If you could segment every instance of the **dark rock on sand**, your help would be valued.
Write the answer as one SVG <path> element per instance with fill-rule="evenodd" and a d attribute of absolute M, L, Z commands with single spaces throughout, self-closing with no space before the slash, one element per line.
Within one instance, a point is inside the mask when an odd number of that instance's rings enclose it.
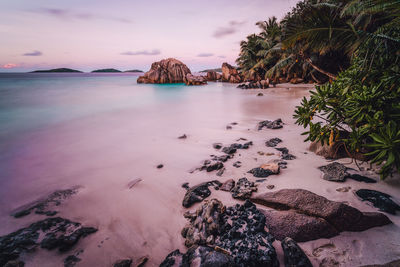
<path fill-rule="evenodd" d="M 217 162 L 213 164 L 207 166 L 207 169 L 206 167 L 207 172 L 213 172 L 211 171 L 222 169 L 224 167 L 223 163 L 219 162 Z"/>
<path fill-rule="evenodd" d="M 258 123 L 258 130 L 262 130 L 265 127 L 269 129 L 279 129 L 283 127 L 283 123 L 281 119 L 280 118 L 273 121 L 269 121 L 269 120 L 262 121 Z"/>
<path fill-rule="evenodd" d="M 82 260 L 74 255 L 69 255 L 68 257 L 64 259 L 64 267 L 71 267 L 75 266 L 77 262 L 81 261 Z"/>
<path fill-rule="evenodd" d="M 213 155 L 211 157 L 213 161 L 221 162 L 225 162 L 229 159 L 233 157 L 233 155 L 223 155 L 219 156 Z"/>
<path fill-rule="evenodd" d="M 231 146 L 225 147 L 221 151 L 227 154 L 232 154 L 236 153 L 237 149 L 247 149 L 254 144 L 253 143 L 252 141 L 242 144 L 236 143 L 229 145 Z"/>
<path fill-rule="evenodd" d="M 277 150 L 281 152 L 281 159 L 286 160 L 292 160 L 297 158 L 294 155 L 290 154 L 288 149 L 285 147 L 281 147 L 283 148 L 274 148 Z"/>
<path fill-rule="evenodd" d="M 218 150 L 222 148 L 223 144 L 222 146 L 222 143 L 214 143 L 213 146 L 213 148 L 218 149 Z"/>
<path fill-rule="evenodd" d="M 272 246 L 273 238 L 264 228 L 265 222 L 265 217 L 256 207 L 253 203 L 247 201 L 242 205 L 237 204 L 236 206 L 225 208 L 221 202 L 215 199 L 204 202 L 202 206 L 195 212 L 191 213 L 189 212 L 185 213 L 185 217 L 189 219 L 189 222 L 182 231 L 182 235 L 185 239 L 185 245 L 189 247 L 196 245 L 215 247 L 215 250 L 223 252 L 223 254 L 232 257 L 234 264 L 226 265 L 221 266 L 268 266 L 275 267 L 279 265 L 274 247 Z M 217 265 L 201 265 L 204 266 L 220 266 L 221 256 L 225 265 L 230 260 L 220 255 L 216 255 L 219 260 L 213 263 Z M 178 253 L 175 250 L 174 254 L 170 254 L 167 258 L 169 262 L 176 262 Z M 185 256 L 182 256 L 182 263 L 185 261 Z M 167 267 L 172 265 L 163 265 Z M 180 266 L 186 266 L 181 264 Z"/>
<path fill-rule="evenodd" d="M 164 167 L 164 165 L 163 164 L 159 164 L 158 166 L 157 164 L 157 168 L 160 169 Z"/>
<path fill-rule="evenodd" d="M 280 166 L 276 163 L 269 163 L 259 166 L 261 167 L 254 168 L 247 172 L 253 174 L 254 177 L 268 177 L 269 175 L 278 174 L 279 174 L 280 170 Z"/>
<path fill-rule="evenodd" d="M 397 204 L 392 200 L 390 195 L 378 191 L 366 189 L 360 189 L 354 193 L 364 201 L 367 201 L 373 204 L 373 206 L 377 208 L 381 211 L 382 211 L 395 215 L 396 211 L 400 211 L 400 206 Z"/>
<path fill-rule="evenodd" d="M 194 186 L 188 189 L 185 195 L 182 203 L 183 207 L 188 208 L 194 204 L 195 203 L 203 201 L 206 198 L 211 195 L 211 192 L 209 188 L 211 186 L 218 187 L 218 188 L 223 184 L 216 180 L 213 181 L 205 182 Z"/>
<path fill-rule="evenodd" d="M 190 69 L 184 64 L 180 61 L 173 58 L 167 58 L 169 59 L 164 59 L 158 62 L 152 62 L 151 69 L 142 76 L 137 79 L 137 83 L 154 83 L 158 84 L 171 83 L 183 83 L 185 78 L 188 73 L 191 73 Z"/>
<path fill-rule="evenodd" d="M 223 168 L 219 170 L 216 174 L 218 176 L 222 176 L 225 170 L 225 168 Z"/>
<path fill-rule="evenodd" d="M 122 259 L 124 260 L 119 260 L 113 264 L 113 267 L 131 267 L 133 261 L 131 260 L 133 259 Z"/>
<path fill-rule="evenodd" d="M 263 93 L 258 93 L 257 96 L 263 96 Z"/>
<path fill-rule="evenodd" d="M 278 164 L 278 166 L 282 169 L 286 169 L 287 167 L 287 161 L 280 159 L 275 159 L 268 162 L 269 163 L 274 163 Z"/>
<path fill-rule="evenodd" d="M 172 267 L 183 266 L 182 263 L 182 259 L 183 255 L 178 249 L 168 254 L 164 260 L 160 265 L 160 267 Z"/>
<path fill-rule="evenodd" d="M 187 137 L 186 133 L 185 135 L 184 133 L 183 135 L 178 137 L 178 139 L 186 139 Z"/>
<path fill-rule="evenodd" d="M 235 181 L 232 179 L 230 179 L 226 181 L 221 185 L 220 190 L 229 192 L 233 189 L 235 185 Z"/>
<path fill-rule="evenodd" d="M 347 169 L 344 165 L 337 162 L 335 162 L 328 164 L 329 165 L 319 167 L 320 170 L 324 173 L 323 178 L 324 179 L 330 181 L 340 182 L 344 182 L 348 174 L 347 173 Z"/>
<path fill-rule="evenodd" d="M 312 267 L 312 265 L 310 261 L 304 252 L 293 239 L 292 239 L 288 237 L 283 240 L 281 244 L 284 254 L 284 260 L 285 266 L 292 267 L 290 266 L 303 267 Z"/>
<path fill-rule="evenodd" d="M 252 193 L 257 191 L 257 186 L 253 183 L 255 182 L 251 182 L 246 178 L 244 177 L 239 179 L 235 186 L 231 191 L 232 193 L 232 197 L 236 199 L 240 199 L 244 200 L 250 198 L 252 194 Z"/>
<path fill-rule="evenodd" d="M 301 215 L 287 213 L 280 215 L 279 212 L 270 216 L 275 216 L 277 225 L 284 225 L 279 217 L 282 216 L 283 222 L 287 222 L 287 218 L 293 217 L 293 224 L 297 224 L 295 232 L 303 231 L 307 233 L 309 225 L 313 225 L 314 229 L 328 229 L 324 221 L 331 225 L 338 233 L 344 231 L 363 231 L 370 228 L 390 224 L 391 222 L 384 214 L 371 212 L 362 212 L 352 207 L 342 203 L 329 200 L 323 197 L 306 190 L 300 189 L 283 189 L 278 191 L 256 195 L 250 199 L 254 202 L 272 208 L 279 210 L 292 210 L 289 212 L 295 212 Z M 317 239 L 315 235 L 319 233 L 315 231 L 310 231 L 309 235 L 301 236 L 302 241 Z M 289 236 L 294 233 L 289 225 L 287 234 L 282 232 L 281 236 L 288 236 L 297 241 L 298 236 Z M 334 234 L 331 230 L 326 232 L 330 234 Z M 267 220 L 267 227 L 269 227 L 268 222 L 272 220 Z M 271 231 L 272 234 L 276 235 L 278 234 Z M 316 218 L 320 222 L 316 225 L 317 223 Z"/>
<path fill-rule="evenodd" d="M 0 237 L 0 266 L 2 266 L 11 260 L 17 260 L 21 253 L 32 251 L 39 247 L 50 250 L 58 248 L 61 251 L 67 251 L 73 246 L 82 238 L 97 231 L 97 229 L 92 227 L 84 227 L 79 223 L 58 217 L 55 217 L 36 222 L 25 228 L 16 231 L 5 236 Z"/>
<path fill-rule="evenodd" d="M 21 207 L 15 210 L 11 215 L 16 218 L 20 218 L 29 214 L 33 211 L 37 214 L 40 214 L 50 216 L 54 216 L 58 212 L 53 210 L 58 206 L 64 201 L 72 195 L 78 192 L 77 187 L 72 189 L 60 190 L 54 192 L 45 198 L 39 200 L 27 205 Z"/>
<path fill-rule="evenodd" d="M 233 166 L 237 168 L 240 168 L 241 166 L 241 161 L 235 161 L 237 162 L 233 163 Z"/>
<path fill-rule="evenodd" d="M 378 182 L 374 179 L 364 176 L 363 176 L 359 174 L 349 174 L 345 177 L 351 179 L 352 179 L 356 181 L 368 183 L 376 183 Z"/>
<path fill-rule="evenodd" d="M 273 138 L 271 139 L 267 141 L 266 141 L 265 145 L 268 147 L 275 147 L 280 143 L 283 141 L 279 138 Z"/>

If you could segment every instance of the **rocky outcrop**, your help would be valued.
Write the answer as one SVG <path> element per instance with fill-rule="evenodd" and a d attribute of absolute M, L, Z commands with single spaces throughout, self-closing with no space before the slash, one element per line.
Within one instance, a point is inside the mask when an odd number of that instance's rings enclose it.
<path fill-rule="evenodd" d="M 323 173 L 323 179 L 330 181 L 337 182 L 345 182 L 347 178 L 348 179 L 351 179 L 359 182 L 372 183 L 376 183 L 377 181 L 371 178 L 361 175 L 357 173 L 350 173 L 355 171 L 354 170 L 348 168 L 342 164 L 337 162 L 334 162 L 324 166 L 320 166 L 319 168 Z"/>
<path fill-rule="evenodd" d="M 206 77 L 207 81 L 218 81 L 222 79 L 222 75 L 221 74 L 214 71 L 208 71 Z"/>
<path fill-rule="evenodd" d="M 185 78 L 188 73 L 191 73 L 190 69 L 184 64 L 180 61 L 176 59 L 172 58 L 167 58 L 169 59 L 164 59 L 158 62 L 154 62 L 151 66 L 151 69 L 142 76 L 138 77 L 137 83 L 153 83 L 157 84 L 172 83 L 183 83 Z"/>
<path fill-rule="evenodd" d="M 232 193 L 232 197 L 236 199 L 240 199 L 244 200 L 250 198 L 252 194 L 252 193 L 257 191 L 257 186 L 253 183 L 255 182 L 250 182 L 247 178 L 243 177 L 244 178 L 240 178 L 234 187 L 232 188 L 231 193 Z"/>
<path fill-rule="evenodd" d="M 9 261 L 17 260 L 22 253 L 35 250 L 35 249 L 40 247 L 49 250 L 57 249 L 62 252 L 70 249 L 82 238 L 97 231 L 97 229 L 92 227 L 84 227 L 79 223 L 58 217 L 54 218 L 48 218 L 44 220 L 36 222 L 27 227 L 18 230 L 5 236 L 0 236 L 0 266 L 4 266 Z"/>
<path fill-rule="evenodd" d="M 190 74 L 192 73 L 187 73 L 185 77 L 184 81 L 186 85 L 202 85 L 207 84 L 207 79 L 203 76 L 197 76 Z"/>
<path fill-rule="evenodd" d="M 284 189 L 279 191 L 261 194 L 251 198 L 253 202 L 278 210 L 283 210 L 284 212 L 269 213 L 270 219 L 265 223 L 274 236 L 281 237 L 288 236 L 297 241 L 308 241 L 335 234 L 344 231 L 363 231 L 373 227 L 381 226 L 392 223 L 387 216 L 381 213 L 362 212 L 352 207 L 342 203 L 329 200 L 323 197 L 306 190 L 300 189 Z M 302 231 L 302 236 L 295 235 Z M 289 221 L 294 225 L 287 225 Z M 278 228 L 279 232 L 273 231 Z"/>
<path fill-rule="evenodd" d="M 235 68 L 226 62 L 222 64 L 222 80 L 223 82 L 238 83 L 242 82 L 243 78 L 242 77 L 238 72 L 236 68 Z"/>

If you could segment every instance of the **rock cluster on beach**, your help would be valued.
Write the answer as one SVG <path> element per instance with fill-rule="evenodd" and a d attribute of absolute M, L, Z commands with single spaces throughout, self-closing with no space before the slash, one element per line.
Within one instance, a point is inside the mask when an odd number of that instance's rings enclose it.
<path fill-rule="evenodd" d="M 237 88 L 244 89 L 265 89 L 269 88 L 270 83 L 269 80 L 262 80 L 258 81 L 248 81 L 244 83 L 238 85 Z"/>
<path fill-rule="evenodd" d="M 151 69 L 142 76 L 137 79 L 137 83 L 153 83 L 157 84 L 172 83 L 184 83 L 186 78 L 186 74 L 191 74 L 190 70 L 185 64 L 178 60 L 173 58 L 167 58 L 169 59 L 164 59 L 158 62 L 152 62 Z"/>

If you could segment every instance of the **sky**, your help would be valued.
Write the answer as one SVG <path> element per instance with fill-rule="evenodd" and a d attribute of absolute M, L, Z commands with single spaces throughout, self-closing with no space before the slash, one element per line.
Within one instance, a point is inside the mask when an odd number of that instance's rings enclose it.
<path fill-rule="evenodd" d="M 0 72 L 15 72 L 64 67 L 87 71 L 103 68 L 116 68 L 122 70 L 135 69 L 148 70 L 152 62 L 171 57 L 177 58 L 186 64 L 192 71 L 220 67 L 223 62 L 233 64 L 239 53 L 239 44 L 248 34 L 260 32 L 255 23 L 273 16 L 280 19 L 296 4 L 297 0 L 171 0 L 70 0 L 66 1 L 52 0 L 0 0 Z"/>

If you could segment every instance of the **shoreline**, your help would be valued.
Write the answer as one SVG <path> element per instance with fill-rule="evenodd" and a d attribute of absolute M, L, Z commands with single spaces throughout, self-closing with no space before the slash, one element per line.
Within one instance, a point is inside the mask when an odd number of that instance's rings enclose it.
<path fill-rule="evenodd" d="M 185 191 L 181 186 L 184 182 L 189 182 L 190 186 L 203 182 L 217 179 L 223 182 L 231 177 L 235 180 L 245 176 L 252 181 L 257 180 L 246 171 L 279 156 L 275 149 L 266 147 L 263 143 L 270 138 L 278 137 L 283 140 L 282 146 L 287 147 L 297 158 L 289 162 L 287 169 L 283 169 L 280 174 L 268 177 L 267 181 L 259 184 L 257 193 L 276 191 L 286 188 L 303 188 L 334 201 L 343 201 L 360 210 L 373 212 L 377 210 L 356 198 L 352 190 L 362 188 L 373 189 L 390 194 L 396 203 L 400 190 L 400 184 L 394 178 L 371 185 L 350 180 L 340 184 L 323 180 L 318 167 L 330 162 L 308 151 L 308 145 L 300 134 L 304 129 L 295 125 L 292 115 L 295 106 L 311 87 L 310 85 L 277 84 L 275 88 L 263 89 L 241 90 L 241 113 L 248 114 L 246 118 L 237 118 L 222 125 L 218 121 L 208 131 L 213 134 L 209 137 L 193 134 L 187 129 L 177 129 L 175 136 L 168 132 L 171 143 L 167 148 L 181 152 L 174 158 L 168 158 L 169 152 L 158 151 L 144 156 L 155 156 L 150 160 L 135 163 L 142 168 L 133 178 L 129 168 L 119 174 L 123 179 L 104 179 L 114 176 L 113 168 L 104 168 L 100 177 L 89 181 L 79 180 L 83 187 L 60 206 L 60 214 L 64 217 L 78 221 L 86 225 L 92 225 L 99 229 L 97 233 L 81 240 L 79 244 L 73 251 L 83 248 L 82 260 L 75 266 L 111 266 L 117 259 L 130 258 L 137 259 L 148 254 L 149 260 L 146 266 L 157 266 L 172 251 L 176 249 L 186 252 L 180 232 L 186 223 L 183 213 L 187 210 L 181 204 Z M 395 242 L 400 239 L 399 229 L 400 219 L 395 215 L 386 214 L 394 225 L 373 228 L 363 232 L 344 232 L 333 238 L 298 243 L 316 266 L 325 258 L 335 257 L 342 266 L 355 266 L 390 262 L 400 257 L 395 251 L 400 251 L 400 244 Z M 216 152 L 212 146 L 212 142 L 220 142 L 227 146 L 240 138 L 245 138 L 255 144 L 247 150 L 243 150 L 226 164 L 226 170 L 220 178 L 214 173 L 197 172 L 190 174 L 188 171 Z M 26 257 L 28 263 L 45 266 L 49 259 L 59 262 L 60 255 L 41 250 L 35 257 Z M 285 124 L 282 129 L 257 131 L 256 126 L 258 122 L 267 119 L 276 119 L 280 116 Z M 20 219 L 6 218 L 14 223 L 1 231 L 1 236 L 21 227 L 34 219 L 44 219 L 38 215 L 31 215 Z M 227 206 L 243 202 L 232 199 L 229 193 L 213 190 L 207 199 L 218 198 Z M 278 253 L 279 260 L 283 265 L 283 253 L 277 240 L 274 245 Z M 351 186 L 350 192 L 339 192 L 335 189 L 346 186 Z M 131 188 L 126 188 L 136 178 L 143 179 Z M 119 162 L 118 167 L 122 169 L 130 165 L 128 160 L 124 163 Z M 237 160 L 241 161 L 241 168 L 236 168 L 231 165 Z M 70 187 L 69 180 L 56 187 Z M 365 172 L 366 176 L 378 179 L 376 174 Z M 192 212 L 202 204 L 198 203 L 189 208 Z M 177 137 L 187 133 L 187 139 L 181 141 Z M 232 122 L 238 122 L 230 129 L 224 128 Z M 259 151 L 275 154 L 268 156 L 258 154 Z M 158 163 L 165 164 L 162 169 L 155 168 Z M 272 184 L 276 187 L 272 190 L 267 189 L 268 184 Z M 338 162 L 348 163 L 350 159 L 343 159 Z M 162 145 L 162 141 L 155 141 L 154 145 Z M 260 97 L 256 96 L 260 91 L 265 95 Z M 384 244 L 373 240 L 386 240 Z M 185 160 L 185 154 L 193 153 Z M 77 124 L 85 124 L 84 119 Z M 125 153 L 135 152 L 129 149 Z M 346 166 L 355 167 L 354 163 Z M 85 203 L 85 210 L 80 206 Z"/>

